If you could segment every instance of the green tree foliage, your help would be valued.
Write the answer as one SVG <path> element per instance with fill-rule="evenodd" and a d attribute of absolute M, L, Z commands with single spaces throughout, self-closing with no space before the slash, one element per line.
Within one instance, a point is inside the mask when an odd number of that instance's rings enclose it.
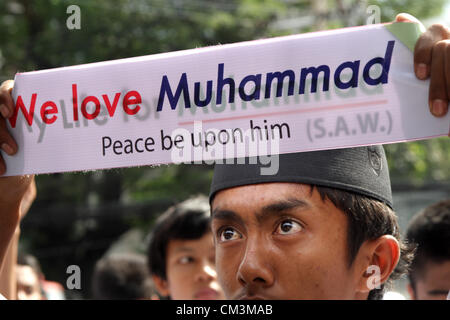
<path fill-rule="evenodd" d="M 393 20 L 398 13 L 405 12 L 417 17 L 423 19 L 439 15 L 442 11 L 443 6 L 446 4 L 446 0 L 436 0 L 418 1 L 396 0 L 369 0 L 369 4 L 377 5 L 381 8 L 382 18 L 383 21 L 389 21 Z"/>

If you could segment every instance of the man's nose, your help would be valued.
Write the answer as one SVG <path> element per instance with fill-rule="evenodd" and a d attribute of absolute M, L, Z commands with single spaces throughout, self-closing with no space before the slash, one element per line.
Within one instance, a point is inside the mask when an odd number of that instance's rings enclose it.
<path fill-rule="evenodd" d="M 270 252 L 265 246 L 260 245 L 264 242 L 257 238 L 252 239 L 247 239 L 245 253 L 238 270 L 237 276 L 240 283 L 244 286 L 259 286 L 265 288 L 272 286 L 274 282 L 274 273 L 270 264 Z"/>

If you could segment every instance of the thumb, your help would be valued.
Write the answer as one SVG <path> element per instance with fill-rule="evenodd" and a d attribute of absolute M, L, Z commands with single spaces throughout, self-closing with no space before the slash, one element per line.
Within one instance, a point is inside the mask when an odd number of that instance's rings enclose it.
<path fill-rule="evenodd" d="M 426 29 L 422 22 L 420 20 L 413 16 L 407 13 L 401 13 L 397 15 L 395 19 L 395 22 L 403 22 L 416 23 L 420 25 L 420 29 L 424 32 Z"/>
<path fill-rule="evenodd" d="M 419 19 L 407 13 L 401 13 L 397 15 L 395 19 L 395 22 L 410 22 L 422 24 Z"/>

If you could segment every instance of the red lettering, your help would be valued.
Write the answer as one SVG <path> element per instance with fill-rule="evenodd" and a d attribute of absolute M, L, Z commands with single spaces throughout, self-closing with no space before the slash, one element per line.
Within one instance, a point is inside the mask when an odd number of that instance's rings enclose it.
<path fill-rule="evenodd" d="M 141 107 L 138 105 L 143 102 L 141 96 L 138 91 L 133 90 L 128 92 L 124 97 L 122 102 L 124 111 L 129 115 L 134 115 L 138 113 Z M 94 96 L 88 96 L 82 101 L 81 108 L 81 112 L 85 118 L 91 120 L 96 118 L 99 114 L 101 110 L 100 102 L 98 98 Z M 107 94 L 103 94 L 102 97 L 104 101 L 110 117 L 113 117 L 117 109 L 118 104 L 120 99 L 121 93 L 115 93 L 114 99 L 111 103 L 110 99 Z M 73 113 L 74 121 L 78 121 L 78 103 L 77 88 L 77 84 L 72 84 L 73 104 Z M 89 102 L 93 102 L 95 105 L 95 109 L 93 113 L 89 113 L 86 107 Z M 129 106 L 134 106 L 133 109 Z"/>
<path fill-rule="evenodd" d="M 129 115 L 134 115 L 140 110 L 140 106 L 138 105 L 132 109 L 129 108 L 129 105 L 132 105 L 142 103 L 142 100 L 140 94 L 136 91 L 129 91 L 125 96 L 123 102 L 123 108 L 125 112 Z"/>
<path fill-rule="evenodd" d="M 78 103 L 77 90 L 77 86 L 76 84 L 72 84 L 73 103 L 73 115 L 74 121 L 78 121 Z"/>
<path fill-rule="evenodd" d="M 81 107 L 81 111 L 84 117 L 87 119 L 91 120 L 96 118 L 100 112 L 100 101 L 94 96 L 87 96 L 83 101 Z M 89 102 L 93 102 L 95 105 L 95 109 L 93 113 L 91 114 L 89 114 L 86 107 Z"/>
<path fill-rule="evenodd" d="M 15 109 L 13 115 L 9 118 L 9 122 L 10 122 L 12 128 L 15 128 L 19 108 L 21 109 L 26 119 L 29 126 L 32 126 L 34 112 L 37 95 L 36 93 L 33 93 L 31 98 L 30 111 L 28 112 L 24 104 L 21 96 L 19 95 L 17 99 Z"/>
<path fill-rule="evenodd" d="M 49 118 L 48 115 L 59 113 L 57 107 L 55 103 L 51 101 L 46 101 L 41 107 L 41 112 L 40 110 L 41 117 L 43 122 L 47 124 L 51 124 L 55 122 L 58 116 L 54 115 Z"/>
<path fill-rule="evenodd" d="M 109 115 L 112 117 L 113 117 L 118 103 L 120 97 L 120 93 L 116 93 L 114 99 L 112 107 L 109 100 L 107 94 L 103 94 L 102 96 L 108 110 Z"/>

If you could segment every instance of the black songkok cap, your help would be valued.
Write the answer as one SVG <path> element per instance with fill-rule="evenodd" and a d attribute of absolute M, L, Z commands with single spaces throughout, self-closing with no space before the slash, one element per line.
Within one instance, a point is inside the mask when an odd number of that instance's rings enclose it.
<path fill-rule="evenodd" d="M 210 192 L 210 204 L 218 191 L 239 186 L 262 183 L 281 182 L 288 182 L 308 184 L 338 189 L 370 197 L 382 201 L 393 209 L 391 188 L 388 167 L 384 150 L 382 146 L 361 147 L 283 154 L 279 155 L 279 171 L 273 175 L 261 175 L 261 169 L 270 166 L 261 164 L 257 161 L 249 162 L 248 157 L 242 165 L 236 160 L 231 164 L 216 164 Z"/>

